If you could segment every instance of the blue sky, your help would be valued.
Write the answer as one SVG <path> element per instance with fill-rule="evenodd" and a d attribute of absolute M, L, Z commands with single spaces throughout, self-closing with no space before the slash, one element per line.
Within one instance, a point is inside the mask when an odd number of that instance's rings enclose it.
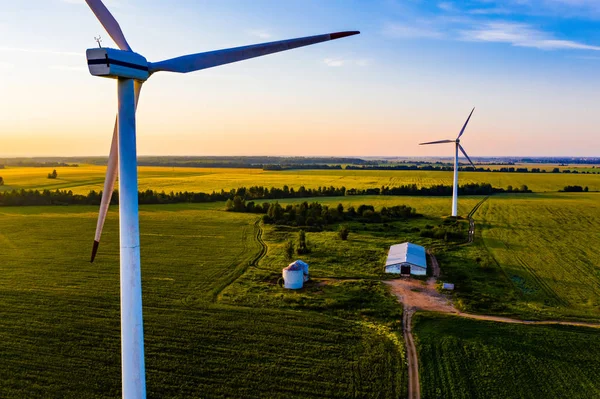
<path fill-rule="evenodd" d="M 374 155 L 397 156 L 451 155 L 452 149 L 441 146 L 419 147 L 417 142 L 455 137 L 473 105 L 477 108 L 462 142 L 470 155 L 564 155 L 597 156 L 600 145 L 598 104 L 600 99 L 600 2 L 583 0 L 449 1 L 223 1 L 105 0 L 134 49 L 153 61 L 196 52 L 343 30 L 362 30 L 361 35 L 186 75 L 164 73 L 153 75 L 144 87 L 138 113 L 138 146 L 140 154 L 166 155 Z M 115 46 L 82 0 L 33 0 L 5 2 L 0 13 L 0 126 L 0 156 L 47 155 L 107 155 L 116 105 L 116 85 L 110 80 L 91 77 L 86 68 L 84 49 L 96 46 L 93 36 L 102 35 L 104 46 Z"/>

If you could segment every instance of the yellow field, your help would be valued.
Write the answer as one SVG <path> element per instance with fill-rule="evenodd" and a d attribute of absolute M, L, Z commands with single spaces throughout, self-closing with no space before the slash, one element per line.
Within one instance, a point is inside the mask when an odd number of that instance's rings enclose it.
<path fill-rule="evenodd" d="M 437 184 L 452 185 L 452 172 L 422 171 L 367 171 L 321 170 L 266 171 L 257 169 L 200 168 L 139 167 L 139 190 L 189 191 L 209 192 L 256 185 L 279 187 L 287 186 L 297 188 L 303 185 L 307 187 L 330 186 L 353 188 L 360 188 L 416 184 L 420 186 L 431 186 Z M 52 172 L 52 168 L 39 168 L 27 167 L 1 169 L 0 174 L 5 180 L 5 185 L 0 187 L 0 191 L 16 189 L 65 189 L 85 195 L 91 190 L 101 191 L 106 167 L 84 165 L 77 167 L 57 167 L 58 178 L 54 180 L 47 179 L 47 174 Z M 544 192 L 557 191 L 568 185 L 588 186 L 590 191 L 600 191 L 600 175 L 564 174 L 501 173 L 497 172 L 460 172 L 460 183 L 489 183 L 496 187 L 506 188 L 509 184 L 515 187 L 526 185 L 535 192 Z"/>

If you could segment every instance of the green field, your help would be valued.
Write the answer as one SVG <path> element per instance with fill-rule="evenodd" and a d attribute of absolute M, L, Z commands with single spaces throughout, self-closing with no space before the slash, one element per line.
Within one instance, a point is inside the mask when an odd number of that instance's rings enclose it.
<path fill-rule="evenodd" d="M 402 344 L 397 335 L 371 322 L 341 318 L 316 312 L 230 306 L 212 302 L 222 290 L 246 269 L 259 250 L 254 215 L 227 213 L 204 205 L 141 206 L 142 258 L 147 377 L 149 397 L 349 397 L 398 397 L 404 394 L 406 386 Z M 0 309 L 1 397 L 57 398 L 116 397 L 120 394 L 119 284 L 117 212 L 110 212 L 97 262 L 92 265 L 88 260 L 95 225 L 96 207 L 77 206 L 69 207 L 0 208 Z"/>
<path fill-rule="evenodd" d="M 140 210 L 148 384 L 150 397 L 401 397 L 406 394 L 406 374 L 400 329 L 401 308 L 381 284 L 383 264 L 389 245 L 405 241 L 417 242 L 432 250 L 440 262 L 443 280 L 456 283 L 455 302 L 461 309 L 477 313 L 510 315 L 530 319 L 600 319 L 600 251 L 594 243 L 600 236 L 598 193 L 557 193 L 566 185 L 582 185 L 600 191 L 600 175 L 489 173 L 461 173 L 461 182 L 488 182 L 497 187 L 527 185 L 539 194 L 492 195 L 476 212 L 476 241 L 471 245 L 421 237 L 420 230 L 443 223 L 451 207 L 450 197 L 362 196 L 309 199 L 329 206 L 370 204 L 378 208 L 404 204 L 414 207 L 424 217 L 385 224 L 349 223 L 349 241 L 338 240 L 335 227 L 307 234 L 312 252 L 301 257 L 311 265 L 312 282 L 299 292 L 284 291 L 276 284 L 286 263 L 283 244 L 297 236 L 297 229 L 265 225 L 261 236 L 268 247 L 265 258 L 255 262 L 260 252 L 258 214 L 224 212 L 224 203 L 142 206 Z M 0 307 L 0 312 L 1 397 L 115 397 L 120 393 L 119 329 L 118 218 L 116 207 L 109 214 L 97 262 L 88 264 L 98 207 L 79 206 L 0 207 Z M 501 397 L 509 381 L 525 381 L 526 375 L 534 381 L 517 392 L 520 397 L 536 397 L 534 388 L 545 380 L 508 370 L 499 373 L 500 388 L 485 379 L 524 352 L 529 366 L 544 370 L 542 376 L 567 365 L 567 350 L 581 351 L 582 341 L 596 342 L 599 334 L 568 327 L 512 326 L 459 320 L 455 330 L 444 317 L 419 317 L 416 328 L 423 359 L 422 381 L 425 397 Z M 208 191 L 255 185 L 300 187 L 341 186 L 362 188 L 414 183 L 425 186 L 451 182 L 451 173 L 412 171 L 302 171 L 268 172 L 252 169 L 211 169 L 140 167 L 140 189 Z M 7 184 L 0 189 L 70 189 L 82 193 L 101 188 L 105 168 L 86 166 L 58 169 L 59 179 L 49 180 L 45 168 L 10 168 L 0 171 Z M 578 354 L 569 373 L 580 373 L 579 391 L 597 396 L 599 387 L 588 381 L 590 372 L 599 370 L 596 362 Z M 460 197 L 459 214 L 465 216 L 484 197 Z M 547 388 L 566 397 L 578 397 L 566 388 Z M 445 360 L 438 365 L 427 367 L 438 355 Z M 548 360 L 548 372 L 537 363 Z M 305 200 L 279 200 L 283 205 Z M 431 390 L 442 385 L 449 393 Z M 582 370 L 587 361 L 592 371 Z"/>
<path fill-rule="evenodd" d="M 427 314 L 415 316 L 414 328 L 419 356 L 419 370 L 422 398 L 427 399 L 432 398 L 583 398 L 600 397 L 600 330 L 580 327 L 521 325 L 469 320 L 453 316 L 438 316 Z"/>
<path fill-rule="evenodd" d="M 452 185 L 452 172 L 422 171 L 293 170 L 289 171 L 265 171 L 257 169 L 199 168 L 139 167 L 139 190 L 151 189 L 155 190 L 208 192 L 232 189 L 257 185 L 282 188 L 285 184 L 296 189 L 302 185 L 309 187 L 330 186 L 352 188 L 367 188 L 408 184 L 414 184 L 427 187 L 438 184 Z M 1 169 L 0 174 L 5 180 L 5 186 L 0 186 L 0 190 L 23 189 L 66 189 L 81 194 L 86 194 L 91 190 L 102 191 L 105 167 L 84 165 L 77 167 L 57 167 L 58 179 L 47 179 L 47 175 L 54 168 L 24 167 Z M 535 192 L 555 192 L 569 185 L 588 186 L 590 191 L 600 191 L 600 175 L 536 173 L 460 172 L 460 183 L 491 183 L 494 187 L 505 188 L 509 186 L 518 187 L 525 185 Z"/>
<path fill-rule="evenodd" d="M 564 194 L 558 195 L 494 196 L 484 203 L 475 216 L 480 223 L 484 248 L 501 266 L 504 273 L 512 282 L 517 292 L 516 297 L 525 312 L 551 317 L 569 316 L 583 318 L 600 318 L 600 249 L 596 242 L 600 236 L 600 196 L 595 193 Z"/>

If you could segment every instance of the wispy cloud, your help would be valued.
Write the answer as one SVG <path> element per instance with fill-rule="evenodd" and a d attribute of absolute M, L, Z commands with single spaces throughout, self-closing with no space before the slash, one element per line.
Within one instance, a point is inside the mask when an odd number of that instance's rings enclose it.
<path fill-rule="evenodd" d="M 472 41 L 502 43 L 507 43 L 514 46 L 535 48 L 545 50 L 587 50 L 600 51 L 600 46 L 596 46 L 583 43 L 576 41 L 559 39 L 555 37 L 550 33 L 538 30 L 529 25 L 521 23 L 505 22 L 489 22 L 470 29 L 465 29 L 460 31 L 460 39 L 468 41 Z"/>
<path fill-rule="evenodd" d="M 47 68 L 54 70 L 67 71 L 76 71 L 78 72 L 87 71 L 86 67 L 73 66 L 63 65 L 52 65 Z"/>
<path fill-rule="evenodd" d="M 4 47 L 0 47 L 0 52 L 20 52 L 25 53 L 48 54 L 57 55 L 70 56 L 74 56 L 81 57 L 86 55 L 82 52 L 74 52 L 60 51 L 48 49 L 42 49 L 24 48 Z"/>
<path fill-rule="evenodd" d="M 561 18 L 570 17 L 582 17 L 586 19 L 594 19 L 600 17 L 600 2 L 597 0 L 479 0 L 477 1 L 468 3 L 464 9 L 468 14 L 487 15 L 498 15 L 503 14 L 547 16 L 552 16 Z"/>
<path fill-rule="evenodd" d="M 438 8 L 445 11 L 454 11 L 455 9 L 454 4 L 450 2 L 445 2 L 447 1 L 438 3 Z"/>
<path fill-rule="evenodd" d="M 103 0 L 103 2 L 106 6 L 114 8 L 117 8 L 122 6 L 122 2 L 118 0 Z M 70 4 L 86 4 L 84 0 L 61 0 L 62 2 Z"/>
<path fill-rule="evenodd" d="M 436 39 L 441 38 L 445 35 L 442 31 L 435 27 L 431 23 L 427 22 L 408 23 L 402 22 L 395 23 L 385 23 L 383 30 L 383 35 L 394 38 L 410 39 L 423 38 Z"/>
<path fill-rule="evenodd" d="M 251 29 L 253 30 L 249 30 L 247 33 L 253 36 L 263 39 L 268 39 L 272 37 L 272 34 L 266 30 L 264 29 Z"/>
<path fill-rule="evenodd" d="M 324 58 L 324 62 L 327 66 L 334 67 L 339 67 L 343 66 L 346 62 L 344 59 L 336 58 L 326 58 L 325 60 Z"/>
<path fill-rule="evenodd" d="M 348 65 L 352 65 L 362 67 L 368 66 L 372 62 L 367 59 L 355 59 L 341 58 L 327 58 L 322 61 L 329 67 L 340 67 Z"/>

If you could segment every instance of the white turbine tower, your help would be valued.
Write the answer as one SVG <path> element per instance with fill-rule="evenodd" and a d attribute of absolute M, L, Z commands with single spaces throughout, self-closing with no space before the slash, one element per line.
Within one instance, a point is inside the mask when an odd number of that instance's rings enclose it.
<path fill-rule="evenodd" d="M 143 56 L 132 51 L 118 23 L 101 0 L 85 0 L 119 49 L 103 48 L 88 49 L 86 53 L 89 70 L 91 75 L 118 79 L 118 113 L 115 125 L 91 260 L 93 262 L 98 249 L 99 241 L 117 176 L 119 175 L 120 257 L 122 369 L 123 398 L 145 398 L 146 394 L 143 333 L 138 202 L 136 140 L 136 122 L 135 113 L 142 85 L 153 73 L 161 71 L 187 73 L 252 58 L 358 34 L 358 31 L 339 32 L 188 55 L 153 63 L 148 62 Z"/>
<path fill-rule="evenodd" d="M 458 199 L 458 165 L 459 149 L 467 159 L 471 165 L 475 168 L 475 166 L 463 148 L 460 144 L 460 137 L 462 136 L 473 113 L 475 108 L 473 108 L 471 112 L 459 134 L 455 140 L 445 140 L 430 142 L 421 143 L 418 145 L 425 145 L 447 143 L 455 143 L 454 169 L 453 184 L 452 212 L 452 216 L 455 217 L 457 216 Z"/>

